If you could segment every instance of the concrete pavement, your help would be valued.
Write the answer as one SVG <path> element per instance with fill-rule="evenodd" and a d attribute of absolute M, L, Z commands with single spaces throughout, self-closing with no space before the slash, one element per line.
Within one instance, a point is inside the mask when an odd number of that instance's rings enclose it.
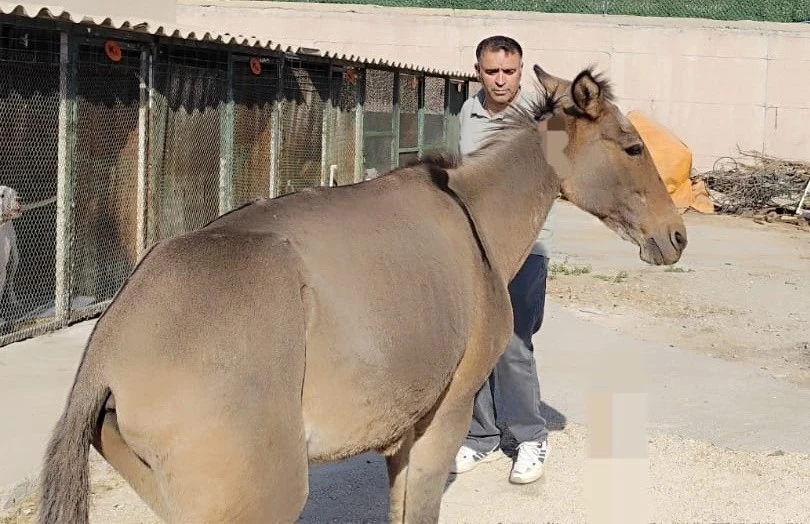
<path fill-rule="evenodd" d="M 666 433 L 708 441 L 722 447 L 751 451 L 810 452 L 810 419 L 803 414 L 810 412 L 810 391 L 773 377 L 770 373 L 736 362 L 730 362 L 685 349 L 635 339 L 588 320 L 589 312 L 577 314 L 552 304 L 541 337 L 537 342 L 543 400 L 572 422 L 589 424 L 588 406 L 594 396 L 606 391 L 614 394 L 635 396 L 643 402 L 648 432 Z"/>
<path fill-rule="evenodd" d="M 67 328 L 55 333 L 11 344 L 0 349 L 0 413 L 2 417 L 0 428 L 0 512 L 11 498 L 24 494 L 37 471 L 51 431 L 62 410 L 87 338 L 94 322 L 85 322 Z"/>
<path fill-rule="evenodd" d="M 690 351 L 637 340 L 599 325 L 585 317 L 590 314 L 564 310 L 550 297 L 539 353 L 541 382 L 544 401 L 549 405 L 552 425 L 568 422 L 590 424 L 588 406 L 597 399 L 614 398 L 613 436 L 618 441 L 645 437 L 619 419 L 641 409 L 646 420 L 644 424 L 649 432 L 662 432 L 706 440 L 723 447 L 759 451 L 810 452 L 810 419 L 802 415 L 810 411 L 810 392 L 741 365 L 712 358 Z M 51 430 L 62 409 L 86 340 L 93 325 L 92 320 L 55 333 L 0 348 L 0 408 L 4 421 L 0 429 L 0 510 L 29 490 L 36 475 Z M 313 482 L 317 484 L 319 475 L 335 474 L 333 468 L 313 470 Z"/>

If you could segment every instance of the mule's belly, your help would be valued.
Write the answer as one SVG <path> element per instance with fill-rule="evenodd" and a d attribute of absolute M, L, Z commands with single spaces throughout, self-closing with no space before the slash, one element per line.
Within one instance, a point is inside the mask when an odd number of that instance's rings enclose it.
<path fill-rule="evenodd" d="M 449 382 L 463 351 L 463 346 L 446 345 L 440 348 L 418 344 L 420 337 L 416 336 L 414 340 L 389 340 L 377 346 L 366 345 L 378 358 L 366 360 L 360 358 L 356 350 L 345 350 L 334 346 L 324 347 L 335 358 L 320 358 L 318 363 L 314 363 L 313 353 L 322 354 L 320 350 L 307 347 L 307 365 L 303 394 L 303 411 L 309 458 L 314 462 L 341 459 L 371 450 L 382 451 L 396 442 L 402 434 L 434 406 Z M 421 356 L 427 351 L 434 352 L 433 358 L 421 360 Z"/>
<path fill-rule="evenodd" d="M 470 282 L 447 277 L 443 284 L 431 281 L 431 286 L 397 285 L 397 293 L 367 292 L 356 280 L 353 290 L 339 290 L 342 284 L 334 282 L 314 292 L 306 341 L 306 361 L 302 400 L 309 455 L 314 461 L 344 458 L 368 450 L 381 450 L 391 445 L 410 427 L 434 406 L 449 382 L 467 347 L 474 319 L 475 301 Z M 330 292 L 343 296 L 357 297 L 350 303 L 330 299 Z"/>

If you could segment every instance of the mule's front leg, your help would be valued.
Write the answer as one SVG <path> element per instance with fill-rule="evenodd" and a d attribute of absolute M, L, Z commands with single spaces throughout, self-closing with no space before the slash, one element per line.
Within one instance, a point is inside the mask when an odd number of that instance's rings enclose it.
<path fill-rule="evenodd" d="M 389 521 L 393 524 L 400 524 L 404 523 L 406 484 L 408 471 L 409 457 L 414 440 L 414 429 L 409 429 L 398 444 L 396 450 L 391 454 L 386 454 L 386 459 L 390 492 L 389 501 Z"/>
<path fill-rule="evenodd" d="M 466 395 L 451 401 L 445 397 L 436 411 L 428 415 L 418 424 L 415 439 L 408 458 L 403 522 L 410 524 L 434 523 L 438 522 L 443 493 L 454 458 L 470 427 L 473 405 L 473 395 Z"/>

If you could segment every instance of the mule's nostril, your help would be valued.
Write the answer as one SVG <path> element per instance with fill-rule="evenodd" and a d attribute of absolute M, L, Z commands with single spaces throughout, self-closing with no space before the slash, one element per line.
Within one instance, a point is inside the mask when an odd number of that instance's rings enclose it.
<path fill-rule="evenodd" d="M 687 241 L 685 236 L 679 231 L 675 231 L 672 235 L 672 243 L 677 249 L 682 251 L 686 246 Z"/>

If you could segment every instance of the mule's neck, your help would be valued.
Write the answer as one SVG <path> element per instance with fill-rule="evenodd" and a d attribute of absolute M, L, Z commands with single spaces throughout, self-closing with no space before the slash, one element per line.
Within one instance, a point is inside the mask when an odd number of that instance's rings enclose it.
<path fill-rule="evenodd" d="M 493 146 L 490 151 L 474 159 L 466 160 L 451 178 L 451 186 L 468 208 L 488 257 L 494 267 L 507 283 L 512 279 L 531 250 L 560 189 L 559 179 L 544 157 L 543 137 L 534 129 L 523 129 L 512 134 L 508 140 Z"/>

